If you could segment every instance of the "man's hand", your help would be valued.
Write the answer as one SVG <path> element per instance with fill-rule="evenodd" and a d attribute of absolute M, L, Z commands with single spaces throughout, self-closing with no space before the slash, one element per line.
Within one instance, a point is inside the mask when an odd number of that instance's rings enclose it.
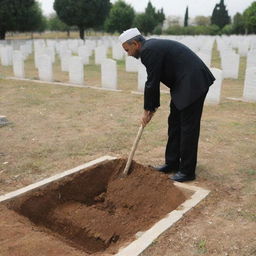
<path fill-rule="evenodd" d="M 151 111 L 144 110 L 144 113 L 141 119 L 141 123 L 144 128 L 148 123 L 149 123 L 155 112 L 151 112 Z"/>

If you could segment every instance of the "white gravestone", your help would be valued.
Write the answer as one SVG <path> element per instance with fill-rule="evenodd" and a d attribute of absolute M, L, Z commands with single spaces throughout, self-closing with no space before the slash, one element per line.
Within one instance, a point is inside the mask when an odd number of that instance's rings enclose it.
<path fill-rule="evenodd" d="M 120 43 L 116 44 L 113 44 L 112 49 L 112 58 L 118 60 L 119 60 L 123 59 L 124 55 L 124 51 L 121 45 L 120 44 Z"/>
<path fill-rule="evenodd" d="M 71 51 L 68 47 L 67 41 L 61 41 L 60 43 L 56 45 L 56 48 L 59 55 L 61 55 L 65 53 L 67 51 Z"/>
<path fill-rule="evenodd" d="M 125 68 L 126 72 L 136 72 L 138 71 L 138 67 L 139 63 L 138 59 L 135 58 L 131 56 L 127 56 L 126 54 L 125 63 Z"/>
<path fill-rule="evenodd" d="M 52 82 L 53 80 L 52 63 L 51 56 L 47 55 L 40 55 L 42 56 L 38 56 L 38 65 L 39 79 L 43 81 L 45 81 Z"/>
<path fill-rule="evenodd" d="M 115 61 L 111 59 L 104 59 L 101 64 L 101 83 L 103 88 L 111 89 L 116 90 L 117 88 L 117 70 L 116 61 Z"/>
<path fill-rule="evenodd" d="M 24 66 L 24 56 L 22 52 L 23 51 L 14 51 L 13 54 L 13 68 L 14 76 L 19 78 L 23 78 L 25 77 Z"/>
<path fill-rule="evenodd" d="M 197 54 L 199 57 L 205 64 L 208 68 L 211 66 L 211 55 L 200 51 L 198 51 Z"/>
<path fill-rule="evenodd" d="M 12 64 L 12 58 L 13 50 L 11 46 L 3 46 L 5 47 L 1 47 L 1 55 L 0 53 L 1 57 L 1 62 L 3 66 L 11 66 Z"/>
<path fill-rule="evenodd" d="M 69 48 L 72 52 L 73 53 L 77 54 L 78 52 L 78 40 L 76 39 L 69 39 L 68 42 L 68 46 Z"/>
<path fill-rule="evenodd" d="M 76 56 L 72 56 L 71 58 L 70 56 L 69 73 L 69 80 L 71 83 L 78 84 L 84 84 L 84 68 L 81 57 Z"/>
<path fill-rule="evenodd" d="M 69 70 L 70 58 L 72 57 L 72 53 L 71 50 L 66 50 L 66 51 L 61 53 L 60 58 L 61 66 L 61 70 L 64 72 L 68 72 Z"/>
<path fill-rule="evenodd" d="M 256 67 L 252 68 L 248 68 L 246 71 L 245 79 L 244 83 L 243 98 L 246 101 L 251 101 L 256 102 Z"/>
<path fill-rule="evenodd" d="M 86 48 L 89 54 L 89 56 L 92 56 L 93 52 L 93 51 L 96 47 L 96 41 L 90 40 L 86 40 L 85 45 Z"/>
<path fill-rule="evenodd" d="M 29 52 L 28 46 L 26 45 L 21 45 L 20 48 L 21 53 L 22 52 L 24 59 L 28 59 L 27 58 L 30 53 Z"/>
<path fill-rule="evenodd" d="M 97 65 L 101 64 L 102 61 L 107 58 L 107 51 L 106 47 L 102 46 L 98 46 L 100 47 L 95 48 L 95 64 L 99 64 Z"/>
<path fill-rule="evenodd" d="M 247 56 L 248 51 L 249 47 L 249 41 L 247 40 L 243 40 L 245 41 L 240 41 L 238 45 L 238 51 L 240 56 Z"/>
<path fill-rule="evenodd" d="M 82 61 L 84 65 L 89 64 L 89 58 L 90 54 L 85 46 L 80 46 L 78 49 L 78 56 L 82 58 Z"/>
<path fill-rule="evenodd" d="M 253 51 L 249 51 L 247 57 L 247 63 L 246 68 L 251 68 L 256 67 L 256 52 L 255 50 Z"/>
<path fill-rule="evenodd" d="M 223 72 L 223 76 L 224 78 L 228 78 L 237 79 L 238 78 L 239 68 L 240 59 L 240 55 L 233 53 L 229 53 L 231 54 L 222 54 L 221 57 L 221 64 Z"/>
<path fill-rule="evenodd" d="M 43 47 L 35 47 L 34 58 L 35 67 L 38 68 L 39 68 L 39 57 L 43 55 L 45 55 L 45 48 Z"/>
<path fill-rule="evenodd" d="M 214 76 L 216 80 L 214 82 L 210 87 L 206 97 L 205 102 L 211 104 L 219 104 L 220 102 L 221 94 L 221 90 L 223 79 L 223 74 L 222 70 L 215 68 L 211 68 L 210 70 Z"/>
<path fill-rule="evenodd" d="M 44 54 L 46 54 L 50 56 L 51 58 L 52 63 L 56 62 L 55 61 L 55 48 L 53 47 L 47 47 L 45 48 L 44 49 Z"/>
<path fill-rule="evenodd" d="M 147 80 L 147 72 L 145 67 L 141 62 L 138 66 L 138 91 L 143 92 L 145 87 L 145 83 Z"/>

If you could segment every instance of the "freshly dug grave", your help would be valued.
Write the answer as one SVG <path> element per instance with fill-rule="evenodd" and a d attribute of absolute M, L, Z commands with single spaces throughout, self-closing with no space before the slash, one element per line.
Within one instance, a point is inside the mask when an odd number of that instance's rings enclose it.
<path fill-rule="evenodd" d="M 116 159 L 118 160 L 107 161 L 48 185 L 35 191 L 26 194 L 6 203 L 8 208 L 28 218 L 35 225 L 38 230 L 43 231 L 50 235 L 71 246 L 83 251 L 84 255 L 90 254 L 97 255 L 104 255 L 100 253 L 116 253 L 119 247 L 135 239 L 135 234 L 140 231 L 145 231 L 168 213 L 175 209 L 186 199 L 184 194 L 169 180 L 167 175 L 156 172 L 152 168 L 143 166 L 133 161 L 128 177 L 120 178 L 120 173 L 124 170 L 126 159 Z"/>

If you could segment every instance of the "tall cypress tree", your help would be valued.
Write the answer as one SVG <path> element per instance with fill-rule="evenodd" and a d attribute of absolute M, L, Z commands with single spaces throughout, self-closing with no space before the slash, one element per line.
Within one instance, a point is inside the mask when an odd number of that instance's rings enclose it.
<path fill-rule="evenodd" d="M 188 25 L 188 21 L 189 17 L 188 12 L 188 7 L 187 5 L 184 19 L 184 27 L 187 27 Z"/>
<path fill-rule="evenodd" d="M 215 5 L 215 7 L 213 11 L 211 19 L 211 23 L 220 27 L 221 28 L 222 28 L 226 25 L 231 23 L 231 20 L 229 15 L 228 14 L 228 10 L 227 12 L 226 7 L 224 3 L 224 0 L 220 0 L 220 3 Z"/>

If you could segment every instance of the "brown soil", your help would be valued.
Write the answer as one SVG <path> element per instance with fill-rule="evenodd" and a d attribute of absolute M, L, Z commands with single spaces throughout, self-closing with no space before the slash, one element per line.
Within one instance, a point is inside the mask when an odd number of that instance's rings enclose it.
<path fill-rule="evenodd" d="M 132 163 L 131 172 L 127 177 L 121 178 L 120 173 L 124 168 L 126 159 L 118 159 L 112 161 L 108 161 L 58 181 L 9 201 L 1 207 L 0 224 L 1 230 L 0 241 L 2 241 L 1 255 L 31 255 L 35 253 L 31 248 L 39 246 L 45 255 L 102 255 L 108 253 L 116 253 L 120 247 L 134 239 L 137 232 L 146 230 L 168 213 L 178 207 L 185 199 L 185 195 L 170 181 L 166 175 L 155 172 L 150 167 L 146 167 L 136 163 Z"/>

